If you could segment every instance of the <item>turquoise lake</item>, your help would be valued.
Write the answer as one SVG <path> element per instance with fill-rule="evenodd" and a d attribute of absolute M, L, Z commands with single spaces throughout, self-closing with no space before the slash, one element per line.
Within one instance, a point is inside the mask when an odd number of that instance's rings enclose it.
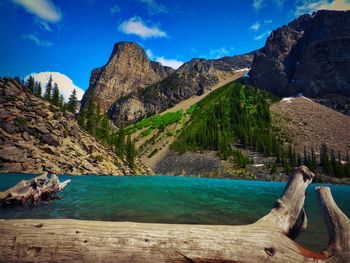
<path fill-rule="evenodd" d="M 276 199 L 282 194 L 286 183 L 255 181 L 162 176 L 136 176 L 126 177 L 86 176 L 76 177 L 59 175 L 60 181 L 71 179 L 72 183 L 61 192 L 62 200 L 56 200 L 50 205 L 44 205 L 32 207 L 0 208 L 0 218 L 6 219 L 13 218 L 66 218 L 90 220 L 121 221 L 147 222 L 158 223 L 199 224 L 211 224 L 238 225 L 252 223 L 270 211 Z M 308 187 L 305 206 L 308 222 L 307 230 L 298 237 L 297 241 L 309 248 L 319 250 L 327 246 L 328 238 L 326 227 L 321 216 L 317 199 L 314 189 L 317 184 L 313 184 Z M 341 185 L 331 185 L 332 193 L 337 204 L 348 217 L 350 216 L 350 187 Z M 16 184 L 19 180 L 28 179 L 34 176 L 19 174 L 0 174 L 0 192 Z"/>

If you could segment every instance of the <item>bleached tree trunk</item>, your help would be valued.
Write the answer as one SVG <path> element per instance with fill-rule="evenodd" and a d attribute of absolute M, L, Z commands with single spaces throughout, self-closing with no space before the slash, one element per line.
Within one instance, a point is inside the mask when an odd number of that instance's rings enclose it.
<path fill-rule="evenodd" d="M 47 176 L 47 172 L 41 175 L 36 177 L 29 180 L 23 180 L 14 186 L 3 192 L 0 192 L 0 206 L 21 205 L 25 205 L 29 204 L 34 206 L 39 204 L 41 202 L 50 202 L 51 199 L 56 199 L 60 198 L 55 194 L 63 190 L 63 188 L 69 184 L 72 180 L 67 180 L 61 183 L 59 181 L 58 177 L 54 174 L 51 175 L 50 180 Z"/>
<path fill-rule="evenodd" d="M 44 220 L 0 220 L 0 260 L 8 262 L 25 262 L 29 261 L 42 262 L 72 261 L 79 262 L 317 262 L 349 262 L 349 220 L 336 205 L 332 198 L 329 188 L 325 187 L 317 189 L 323 213 L 327 223 L 330 234 L 329 248 L 322 252 L 313 252 L 302 247 L 292 240 L 302 231 L 306 228 L 307 222 L 304 208 L 305 190 L 312 180 L 314 175 L 305 167 L 299 167 L 294 170 L 281 198 L 277 200 L 271 212 L 253 224 L 240 226 L 219 226 L 139 223 L 123 222 L 104 222 L 60 219 Z"/>

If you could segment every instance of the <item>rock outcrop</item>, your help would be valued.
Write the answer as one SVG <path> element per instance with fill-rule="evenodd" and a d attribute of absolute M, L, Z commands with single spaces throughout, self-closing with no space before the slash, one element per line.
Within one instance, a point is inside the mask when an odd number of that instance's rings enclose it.
<path fill-rule="evenodd" d="M 287 96 L 302 93 L 308 97 L 321 98 L 328 96 L 328 101 L 333 97 L 328 95 L 336 93 L 337 101 L 342 100 L 340 97 L 350 97 L 350 11 L 328 11 L 322 10 L 310 15 L 304 15 L 298 18 L 287 25 L 273 31 L 267 40 L 265 45 L 260 51 L 255 54 L 251 70 L 249 74 L 252 84 L 271 91 L 280 96 Z M 332 102 L 327 103 L 332 105 Z"/>
<path fill-rule="evenodd" d="M 34 96 L 24 87 L 16 81 L 12 79 L 0 79 L 0 172 L 15 172 L 38 173 L 47 172 L 61 174 L 91 174 L 120 175 L 136 173 L 149 173 L 150 171 L 137 159 L 135 171 L 131 171 L 124 161 L 120 159 L 107 147 L 102 145 L 78 126 L 73 115 L 67 112 L 63 114 L 54 106 L 40 98 Z"/>
<path fill-rule="evenodd" d="M 110 116 L 113 122 L 118 125 L 122 122 L 125 124 L 130 124 L 146 116 L 161 112 L 195 95 L 201 95 L 223 81 L 231 78 L 240 71 L 249 69 L 251 65 L 254 52 L 242 55 L 211 60 L 199 59 L 193 59 L 183 65 L 171 75 L 163 80 L 142 90 L 137 91 L 116 101 L 109 111 Z"/>
<path fill-rule="evenodd" d="M 141 90 L 148 86 L 158 82 L 171 74 L 174 70 L 169 67 L 163 67 L 160 63 L 149 60 L 144 50 L 137 43 L 124 42 L 120 42 L 115 44 L 113 51 L 106 65 L 100 68 L 94 69 L 91 74 L 89 87 L 82 100 L 82 108 L 85 105 L 89 97 L 93 97 L 95 102 L 100 105 L 102 111 L 106 112 L 116 100 L 133 92 Z"/>

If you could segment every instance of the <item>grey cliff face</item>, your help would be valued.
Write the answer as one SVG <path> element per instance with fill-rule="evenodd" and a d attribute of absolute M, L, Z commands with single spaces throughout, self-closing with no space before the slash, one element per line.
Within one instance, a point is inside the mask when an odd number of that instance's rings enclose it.
<path fill-rule="evenodd" d="M 287 25 L 273 31 L 267 40 L 265 46 L 260 51 L 255 54 L 251 71 L 249 72 L 250 80 L 252 84 L 273 92 L 280 96 L 287 96 L 302 92 L 307 96 L 317 98 L 321 98 L 330 94 L 334 94 L 341 96 L 350 97 L 350 11 L 319 11 L 312 15 L 304 15 L 293 21 Z"/>
<path fill-rule="evenodd" d="M 111 55 L 106 65 L 100 68 L 97 68 L 92 71 L 90 79 L 89 87 L 82 100 L 82 106 L 83 108 L 89 98 L 93 97 L 95 102 L 99 104 L 103 112 L 106 112 L 116 100 L 133 92 L 141 90 L 148 86 L 158 82 L 165 78 L 175 70 L 168 67 L 164 67 L 158 62 L 149 61 L 144 50 L 137 43 L 123 42 L 118 42 L 114 47 Z"/>
<path fill-rule="evenodd" d="M 250 68 L 253 57 L 253 53 L 243 55 L 212 60 L 198 59 L 194 59 L 182 65 L 180 68 L 163 80 L 144 89 L 134 92 L 127 96 L 116 101 L 109 110 L 110 117 L 115 124 L 120 125 L 121 123 L 128 124 L 132 123 L 142 118 L 165 110 L 195 95 L 200 95 L 220 82 L 222 76 L 244 68 Z"/>

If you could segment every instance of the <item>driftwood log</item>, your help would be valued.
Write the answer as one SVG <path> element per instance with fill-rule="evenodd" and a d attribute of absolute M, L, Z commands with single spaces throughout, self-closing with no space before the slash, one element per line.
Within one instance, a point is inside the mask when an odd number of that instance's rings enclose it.
<path fill-rule="evenodd" d="M 57 220 L 0 220 L 0 260 L 8 262 L 26 262 L 30 261 L 41 262 L 73 261 L 78 262 L 350 262 L 349 220 L 336 205 L 328 187 L 321 187 L 316 189 L 318 194 L 322 210 L 329 232 L 329 245 L 323 252 L 314 252 L 300 246 L 292 240 L 307 227 L 306 215 L 304 209 L 305 190 L 312 180 L 314 175 L 305 167 L 299 167 L 294 170 L 281 198 L 277 200 L 271 212 L 253 224 L 240 226 L 223 226 L 134 223 L 128 222 L 107 222 L 72 220 L 61 219 Z"/>
<path fill-rule="evenodd" d="M 61 183 L 60 183 L 58 178 L 55 174 L 51 175 L 50 179 L 48 178 L 47 173 L 43 174 L 29 180 L 23 180 L 11 188 L 3 192 L 0 192 L 0 206 L 23 205 L 31 205 L 35 206 L 42 202 L 46 203 L 53 199 L 58 199 L 61 197 L 54 195 L 63 190 L 64 187 L 69 184 L 71 180 L 67 180 Z"/>

